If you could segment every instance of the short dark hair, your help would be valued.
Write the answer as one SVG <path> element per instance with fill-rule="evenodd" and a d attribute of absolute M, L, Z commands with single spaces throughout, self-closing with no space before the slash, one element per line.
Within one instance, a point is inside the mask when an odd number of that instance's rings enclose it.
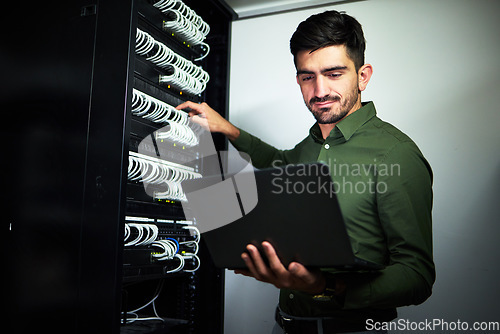
<path fill-rule="evenodd" d="M 314 51 L 324 47 L 338 45 L 345 45 L 348 57 L 354 62 L 356 72 L 364 63 L 364 56 L 366 44 L 361 24 L 354 18 L 342 12 L 331 10 L 325 12 L 313 15 L 301 22 L 292 36 L 290 42 L 290 50 L 293 55 L 295 66 L 297 66 L 297 62 L 296 58 L 299 51 L 309 50 Z"/>

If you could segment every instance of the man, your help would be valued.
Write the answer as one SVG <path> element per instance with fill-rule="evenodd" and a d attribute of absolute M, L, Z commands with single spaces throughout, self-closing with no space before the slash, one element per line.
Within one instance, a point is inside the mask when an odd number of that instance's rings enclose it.
<path fill-rule="evenodd" d="M 333 269 L 311 270 L 294 261 L 285 269 L 270 243 L 264 242 L 262 246 L 269 265 L 264 261 L 256 247 L 252 245 L 247 246 L 248 253 L 241 254 L 249 270 L 237 272 L 273 284 L 281 290 L 275 333 L 329 333 L 358 332 L 370 329 L 384 329 L 383 325 L 397 317 L 396 307 L 422 303 L 431 295 L 435 274 L 432 252 L 432 173 L 430 167 L 413 141 L 400 131 L 377 117 L 374 103 L 361 103 L 361 92 L 365 90 L 373 72 L 372 65 L 364 63 L 365 40 L 361 26 L 354 18 L 342 12 L 328 11 L 310 17 L 299 25 L 291 39 L 290 46 L 297 72 L 296 78 L 306 105 L 317 121 L 312 127 L 308 136 L 291 150 L 278 150 L 228 122 L 206 104 L 184 103 L 176 108 L 191 108 L 190 114 L 195 121 L 201 117 L 206 119 L 211 131 L 224 133 L 238 150 L 248 153 L 256 167 L 316 161 L 322 161 L 329 164 L 341 209 L 355 254 L 359 257 L 386 265 L 385 269 L 375 272 L 341 272 Z"/>

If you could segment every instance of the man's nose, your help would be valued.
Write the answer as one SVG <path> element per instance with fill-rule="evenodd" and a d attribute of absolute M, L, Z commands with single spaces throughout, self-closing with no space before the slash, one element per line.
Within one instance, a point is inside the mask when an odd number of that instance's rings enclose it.
<path fill-rule="evenodd" d="M 328 85 L 325 78 L 322 76 L 318 76 L 315 81 L 314 92 L 315 97 L 321 98 L 325 96 L 329 95 L 329 90 Z"/>

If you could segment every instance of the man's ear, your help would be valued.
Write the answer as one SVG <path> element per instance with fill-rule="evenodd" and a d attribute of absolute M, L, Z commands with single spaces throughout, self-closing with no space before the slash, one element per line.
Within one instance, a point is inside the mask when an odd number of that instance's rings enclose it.
<path fill-rule="evenodd" d="M 359 90 L 363 92 L 366 88 L 371 77 L 373 73 L 373 68 L 371 64 L 365 64 L 359 69 L 358 74 L 358 80 Z"/>

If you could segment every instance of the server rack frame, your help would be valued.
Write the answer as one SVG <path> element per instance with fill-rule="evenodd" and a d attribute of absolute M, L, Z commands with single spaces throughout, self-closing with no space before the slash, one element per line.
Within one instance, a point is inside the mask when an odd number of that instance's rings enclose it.
<path fill-rule="evenodd" d="M 22 333 L 47 331 L 53 333 L 119 333 L 122 269 L 123 224 L 125 213 L 125 191 L 133 70 L 135 31 L 137 24 L 136 1 L 101 0 L 96 3 L 78 0 L 69 2 L 58 1 L 47 3 L 13 4 L 2 20 L 10 34 L 5 38 L 0 58 L 4 66 L 8 85 L 4 85 L 0 96 L 3 110 L 17 112 L 9 114 L 11 125 L 1 133 L 6 158 L 1 169 L 5 184 L 2 199 L 6 219 L 2 220 L 4 257 L 8 280 L 3 286 L 7 310 L 7 327 L 13 332 Z M 230 22 L 236 15 L 222 2 L 210 0 L 199 3 L 200 7 L 211 6 L 223 17 L 216 18 L 225 25 L 226 35 L 216 36 L 216 56 L 208 61 L 207 68 L 223 67 L 224 74 L 206 92 L 206 100 L 225 114 L 227 110 L 228 65 Z M 223 273 L 204 266 L 202 285 L 216 288 L 204 296 L 208 303 L 223 304 Z M 212 327 L 213 333 L 222 332 L 223 310 L 211 307 L 198 330 Z M 220 149 L 226 143 L 220 137 L 215 139 Z M 12 24 L 12 17 L 23 18 Z"/>

